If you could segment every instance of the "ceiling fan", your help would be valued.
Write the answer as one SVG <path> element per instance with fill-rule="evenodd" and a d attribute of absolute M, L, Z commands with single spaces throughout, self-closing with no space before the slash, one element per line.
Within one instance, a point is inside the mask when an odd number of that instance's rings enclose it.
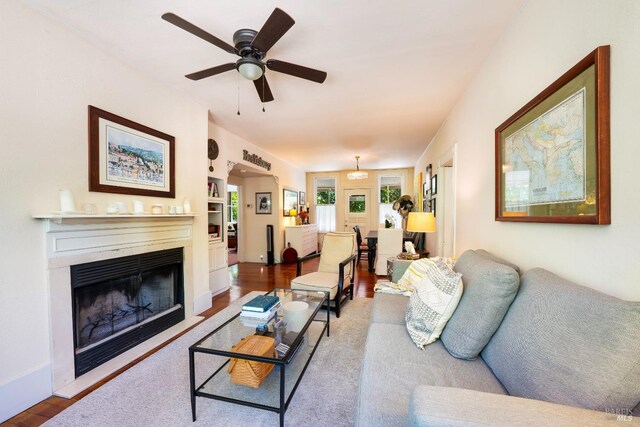
<path fill-rule="evenodd" d="M 189 79 L 198 80 L 235 69 L 245 78 L 253 81 L 262 102 L 269 102 L 274 100 L 272 93 L 264 74 L 265 66 L 270 70 L 294 76 L 319 83 L 323 83 L 327 76 L 326 72 L 274 59 L 263 61 L 269 49 L 292 27 L 295 22 L 290 16 L 277 7 L 269 17 L 259 32 L 249 29 L 240 29 L 233 34 L 234 47 L 171 12 L 161 15 L 163 19 L 192 34 L 230 53 L 240 56 L 239 60 L 185 75 Z"/>

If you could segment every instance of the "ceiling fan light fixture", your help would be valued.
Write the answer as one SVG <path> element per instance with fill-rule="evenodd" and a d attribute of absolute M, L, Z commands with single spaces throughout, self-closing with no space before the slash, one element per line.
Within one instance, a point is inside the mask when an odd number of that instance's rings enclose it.
<path fill-rule="evenodd" d="M 264 66 L 261 61 L 255 58 L 249 56 L 241 58 L 237 63 L 237 69 L 240 74 L 246 79 L 251 80 L 256 80 L 260 78 L 264 73 Z"/>
<path fill-rule="evenodd" d="M 169 12 L 163 14 L 162 19 L 179 28 L 231 54 L 239 56 L 239 60 L 212 67 L 185 75 L 189 79 L 195 81 L 210 77 L 236 69 L 244 78 L 253 82 L 262 103 L 272 102 L 274 98 L 265 75 L 265 66 L 272 71 L 323 84 L 327 76 L 326 72 L 271 58 L 266 64 L 262 62 L 271 48 L 285 35 L 295 22 L 287 13 L 276 7 L 263 25 L 259 31 L 247 28 L 243 28 L 234 32 L 232 45 L 173 13 Z"/>
<path fill-rule="evenodd" d="M 367 179 L 368 177 L 368 172 L 360 171 L 359 168 L 359 160 L 360 156 L 355 156 L 357 164 L 357 168 L 356 171 L 349 172 L 347 175 L 347 179 L 352 180 L 356 180 Z"/>

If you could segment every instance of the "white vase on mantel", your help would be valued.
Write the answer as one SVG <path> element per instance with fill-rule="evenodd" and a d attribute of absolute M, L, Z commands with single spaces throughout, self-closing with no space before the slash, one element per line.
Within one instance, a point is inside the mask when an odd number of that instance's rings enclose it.
<path fill-rule="evenodd" d="M 65 189 L 59 191 L 60 203 L 60 212 L 64 214 L 76 213 L 75 203 L 73 193 L 69 190 Z"/>

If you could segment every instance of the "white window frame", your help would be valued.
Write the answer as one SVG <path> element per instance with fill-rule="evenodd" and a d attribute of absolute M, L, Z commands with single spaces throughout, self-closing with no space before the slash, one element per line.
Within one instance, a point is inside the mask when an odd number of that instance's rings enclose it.
<path fill-rule="evenodd" d="M 401 195 L 405 193 L 404 176 L 404 175 L 400 173 L 392 173 L 386 174 L 382 173 L 378 175 L 377 188 L 377 195 L 378 203 L 381 204 L 383 203 L 381 199 L 381 195 L 382 181 L 383 178 L 400 178 Z"/>
<path fill-rule="evenodd" d="M 314 187 L 313 202 L 315 210 L 316 218 L 316 223 L 318 226 L 318 232 L 321 233 L 336 231 L 337 223 L 337 203 L 338 191 L 337 187 L 338 181 L 337 177 L 333 176 L 318 176 L 314 178 Z M 333 180 L 334 196 L 334 204 L 329 203 L 321 205 L 317 205 L 318 180 Z M 333 213 L 332 217 L 333 222 L 329 226 L 325 226 L 320 217 L 318 213 L 318 207 L 324 207 L 327 206 L 333 206 Z"/>
<path fill-rule="evenodd" d="M 378 213 L 378 219 L 379 223 L 384 224 L 384 218 L 383 213 L 388 210 L 382 207 L 391 203 L 385 203 L 381 200 L 382 178 L 400 178 L 400 195 L 404 194 L 404 175 L 400 173 L 382 173 L 378 175 L 377 185 Z M 391 214 L 395 219 L 395 228 L 400 228 L 402 225 L 402 219 L 398 213 L 392 210 Z"/>

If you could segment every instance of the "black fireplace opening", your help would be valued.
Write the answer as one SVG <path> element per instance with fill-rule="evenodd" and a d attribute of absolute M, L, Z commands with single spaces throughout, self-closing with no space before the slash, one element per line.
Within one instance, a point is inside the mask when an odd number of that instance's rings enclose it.
<path fill-rule="evenodd" d="M 183 248 L 178 248 L 71 266 L 71 273 L 75 359 L 75 372 L 76 378 L 159 333 L 185 319 L 184 303 Z"/>

